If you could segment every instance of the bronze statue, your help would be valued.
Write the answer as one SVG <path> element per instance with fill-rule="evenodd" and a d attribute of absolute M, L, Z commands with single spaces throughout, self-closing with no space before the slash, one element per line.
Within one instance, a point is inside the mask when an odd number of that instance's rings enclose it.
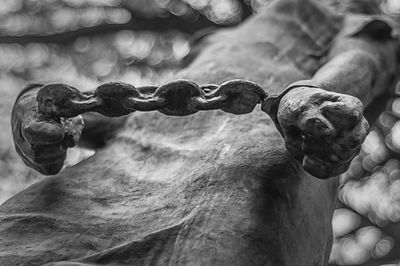
<path fill-rule="evenodd" d="M 368 123 L 362 115 L 362 104 L 357 98 L 347 95 L 323 91 L 317 86 L 304 87 L 303 83 L 292 85 L 277 97 L 268 97 L 266 92 L 258 85 L 245 80 L 233 80 L 225 82 L 221 86 L 211 85 L 200 86 L 187 80 L 179 80 L 157 87 L 136 88 L 127 84 L 113 82 L 101 85 L 93 92 L 84 94 L 74 88 L 64 84 L 49 84 L 41 87 L 35 100 L 35 94 L 31 94 L 32 102 L 37 103 L 34 114 L 23 114 L 22 123 L 15 123 L 15 135 L 21 132 L 22 141 L 16 141 L 17 152 L 28 161 L 33 160 L 34 167 L 45 173 L 53 174 L 61 169 L 63 160 L 57 160 L 57 168 L 41 168 L 56 161 L 52 158 L 45 162 L 35 161 L 35 154 L 40 157 L 44 153 L 42 144 L 48 145 L 54 143 L 68 147 L 73 146 L 78 142 L 84 123 L 78 115 L 92 111 L 111 117 L 122 116 L 137 111 L 159 111 L 170 116 L 184 116 L 193 114 L 201 110 L 211 110 L 220 109 L 231 114 L 245 114 L 251 112 L 258 103 L 262 103 L 262 110 L 270 114 L 278 129 L 286 141 L 286 146 L 295 158 L 302 161 L 306 171 L 319 178 L 326 178 L 339 175 L 347 169 L 352 158 L 359 152 L 359 148 L 367 133 Z M 38 146 L 19 147 L 27 141 Z M 25 155 L 30 152 L 34 152 L 32 157 Z M 51 138 L 59 135 L 57 141 Z M 17 116 L 17 108 L 13 114 Z"/>
<path fill-rule="evenodd" d="M 209 37 L 203 45 L 201 54 L 186 68 L 175 75 L 176 79 L 161 86 L 135 88 L 131 84 L 107 83 L 86 95 L 65 84 L 32 85 L 22 92 L 15 104 L 12 117 L 13 134 L 17 150 L 27 165 L 45 174 L 54 175 L 62 168 L 66 149 L 77 144 L 95 146 L 99 143 L 106 143 L 94 157 L 31 186 L 2 205 L 0 209 L 0 264 L 89 265 L 327 265 L 331 242 L 331 219 L 336 200 L 337 176 L 345 171 L 367 134 L 368 124 L 362 114 L 363 104 L 367 105 L 378 95 L 391 86 L 396 77 L 398 44 L 392 33 L 392 27 L 386 19 L 347 15 L 339 16 L 312 0 L 279 0 L 268 6 L 265 10 L 234 30 L 226 30 Z M 123 116 L 118 118 L 99 117 L 87 111 L 94 111 L 107 116 Z M 128 117 L 124 115 L 137 110 L 162 112 L 136 112 Z M 196 112 L 216 109 L 224 111 Z"/>

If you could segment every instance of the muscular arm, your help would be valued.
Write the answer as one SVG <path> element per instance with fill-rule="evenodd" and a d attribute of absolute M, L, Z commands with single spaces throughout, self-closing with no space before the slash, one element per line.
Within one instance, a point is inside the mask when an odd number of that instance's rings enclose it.
<path fill-rule="evenodd" d="M 315 82 L 321 84 L 321 88 L 331 91 L 348 94 L 359 98 L 365 106 L 371 103 L 375 97 L 383 93 L 393 82 L 397 73 L 397 55 L 400 44 L 397 40 L 391 38 L 389 26 L 378 20 L 371 22 L 363 27 L 357 34 L 350 36 L 346 36 L 340 35 L 333 47 L 328 57 L 328 62 L 319 69 L 312 78 Z M 386 32 L 386 34 L 377 34 L 380 32 Z"/>
<path fill-rule="evenodd" d="M 354 36 L 339 35 L 328 58 L 328 62 L 316 72 L 310 85 L 298 83 L 294 89 L 275 100 L 279 108 L 263 108 L 267 113 L 276 117 L 278 127 L 285 139 L 287 148 L 298 159 L 303 160 L 303 165 L 307 171 L 318 177 L 324 178 L 341 173 L 346 170 L 350 161 L 358 151 L 367 131 L 367 123 L 362 114 L 362 103 L 353 97 L 333 93 L 328 91 L 339 92 L 356 96 L 367 104 L 389 84 L 395 73 L 396 46 L 390 36 L 377 36 L 368 31 L 368 26 L 366 26 Z M 41 89 L 39 94 L 41 111 L 58 117 L 73 117 L 80 113 L 94 111 L 111 116 L 126 114 L 135 110 L 149 111 L 159 109 L 168 115 L 187 115 L 197 111 L 198 102 L 191 104 L 192 94 L 200 93 L 197 86 L 187 81 L 171 82 L 156 90 L 152 98 L 142 98 L 139 90 L 128 84 L 112 83 L 101 85 L 89 98 L 68 85 L 51 84 Z M 124 122 L 124 118 L 115 120 L 110 124 L 111 119 L 92 114 L 85 119 L 88 123 L 81 139 L 83 144 L 92 147 L 101 146 L 110 135 Z M 224 110 L 235 114 L 251 112 L 255 104 L 260 101 L 260 95 L 256 94 L 257 98 L 251 97 L 251 108 L 238 112 L 220 104 L 209 109 L 225 108 Z M 184 112 L 175 112 L 161 107 L 178 107 L 177 101 L 190 108 Z M 235 86 L 222 85 L 216 91 L 230 91 L 244 88 Z M 246 102 L 246 97 L 236 93 L 237 98 Z M 252 95 L 250 87 L 243 91 Z M 385 75 L 378 72 L 385 67 Z M 167 105 L 168 101 L 175 104 Z M 160 103 L 160 108 L 154 105 Z M 172 102 L 171 97 L 176 99 Z"/>
<path fill-rule="evenodd" d="M 324 178 L 342 173 L 347 169 L 351 160 L 358 152 L 366 134 L 368 123 L 362 116 L 363 107 L 371 103 L 373 99 L 389 87 L 395 77 L 397 66 L 396 56 L 397 42 L 387 35 L 376 35 L 376 30 L 383 30 L 390 26 L 380 21 L 378 29 L 371 30 L 371 24 L 367 24 L 358 32 L 352 36 L 339 35 L 331 50 L 326 63 L 316 72 L 311 80 L 296 82 L 289 86 L 286 94 L 280 99 L 278 109 L 274 104 L 273 100 L 263 108 L 267 113 L 276 108 L 276 117 L 275 121 L 285 139 L 286 147 L 296 158 L 302 162 L 304 168 L 315 176 Z"/>

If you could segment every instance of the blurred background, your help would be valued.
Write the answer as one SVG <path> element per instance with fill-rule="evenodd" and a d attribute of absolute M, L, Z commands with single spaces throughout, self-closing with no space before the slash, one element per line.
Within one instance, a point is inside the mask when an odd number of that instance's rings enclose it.
<path fill-rule="evenodd" d="M 163 77 L 186 65 L 196 41 L 217 29 L 238 25 L 248 17 L 264 8 L 272 0 L 86 0 L 2 0 L 0 6 L 0 112 L 0 162 L 0 204 L 32 183 L 45 177 L 25 166 L 14 151 L 9 122 L 15 98 L 28 82 L 60 82 L 70 84 L 81 89 L 92 89 L 101 83 L 114 80 L 140 85 L 156 84 Z M 400 97 L 400 85 L 391 94 L 391 99 L 386 98 L 379 104 L 384 107 L 377 117 L 377 122 L 364 144 L 361 154 L 355 158 L 348 172 L 341 177 L 340 201 L 333 220 L 333 230 L 335 238 L 330 261 L 332 265 L 400 265 L 400 157 Z M 396 19 L 400 18 L 400 0 L 319 0 L 339 12 L 346 11 L 369 14 L 384 13 Z M 67 167 L 93 154 L 95 151 L 76 149 L 69 150 Z"/>

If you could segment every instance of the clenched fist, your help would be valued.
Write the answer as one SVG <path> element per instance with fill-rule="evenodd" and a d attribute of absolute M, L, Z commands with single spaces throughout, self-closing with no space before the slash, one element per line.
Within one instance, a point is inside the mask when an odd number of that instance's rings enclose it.
<path fill-rule="evenodd" d="M 13 136 L 16 150 L 26 164 L 43 174 L 50 175 L 57 173 L 62 169 L 64 161 L 66 157 L 66 149 L 76 145 L 84 126 L 83 120 L 81 116 L 68 119 L 49 117 L 38 111 L 37 94 L 42 85 L 30 85 L 18 98 L 15 103 L 12 113 L 11 123 Z"/>
<path fill-rule="evenodd" d="M 298 159 L 302 161 L 303 167 L 306 171 L 315 176 L 321 178 L 326 178 L 338 175 L 346 171 L 353 157 L 359 153 L 362 144 L 368 132 L 368 123 L 363 116 L 363 106 L 360 100 L 352 96 L 343 94 L 336 93 L 317 88 L 306 86 L 299 86 L 289 91 L 280 101 L 277 115 L 277 119 L 284 137 L 286 146 L 290 153 Z"/>

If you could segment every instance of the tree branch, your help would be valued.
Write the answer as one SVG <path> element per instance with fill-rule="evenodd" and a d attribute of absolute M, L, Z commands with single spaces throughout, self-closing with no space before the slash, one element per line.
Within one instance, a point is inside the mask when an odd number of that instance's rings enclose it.
<path fill-rule="evenodd" d="M 25 44 L 34 42 L 49 43 L 68 43 L 73 41 L 77 38 L 83 36 L 91 36 L 108 33 L 116 32 L 122 30 L 132 30 L 136 31 L 140 30 L 158 32 L 166 32 L 170 30 L 178 30 L 185 33 L 191 34 L 201 29 L 209 27 L 226 27 L 226 25 L 219 25 L 209 20 L 203 16 L 199 16 L 197 20 L 193 22 L 189 22 L 177 16 L 172 15 L 168 17 L 146 19 L 148 18 L 133 17 L 128 23 L 122 24 L 103 24 L 91 27 L 83 28 L 75 30 L 45 35 L 29 34 L 20 36 L 4 35 L 0 35 L 0 43 L 12 43 Z"/>

